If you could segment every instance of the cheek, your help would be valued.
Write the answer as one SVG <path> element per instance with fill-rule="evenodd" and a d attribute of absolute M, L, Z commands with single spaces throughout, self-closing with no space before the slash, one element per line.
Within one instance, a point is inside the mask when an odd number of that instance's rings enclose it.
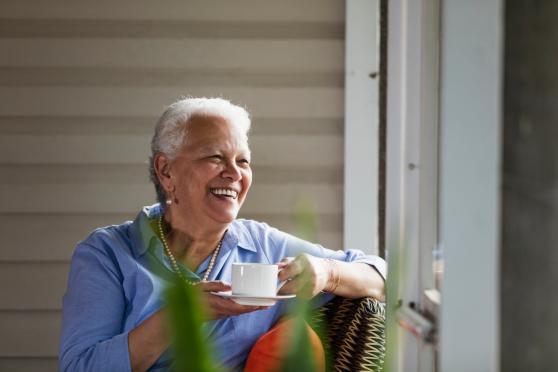
<path fill-rule="evenodd" d="M 252 181 L 252 177 L 251 172 L 243 177 L 243 182 L 244 194 L 246 194 L 250 188 L 251 186 Z"/>
<path fill-rule="evenodd" d="M 206 184 L 201 179 L 197 178 L 193 175 L 184 175 L 182 178 L 177 190 L 181 190 L 181 193 L 190 198 L 198 196 L 202 193 L 205 193 L 206 189 Z"/>
<path fill-rule="evenodd" d="M 206 164 L 206 165 L 198 167 L 193 171 L 190 172 L 182 177 L 182 181 L 184 186 L 194 190 L 202 189 L 205 190 L 210 182 L 215 176 L 216 172 L 216 166 L 211 164 Z"/>

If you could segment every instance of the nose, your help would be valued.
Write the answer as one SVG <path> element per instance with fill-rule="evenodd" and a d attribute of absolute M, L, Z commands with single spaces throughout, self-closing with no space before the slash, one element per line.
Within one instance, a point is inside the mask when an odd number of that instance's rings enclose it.
<path fill-rule="evenodd" d="M 238 181 L 242 179 L 242 175 L 240 167 L 233 161 L 228 161 L 225 166 L 225 168 L 222 173 L 222 177 L 230 179 L 232 181 Z"/>

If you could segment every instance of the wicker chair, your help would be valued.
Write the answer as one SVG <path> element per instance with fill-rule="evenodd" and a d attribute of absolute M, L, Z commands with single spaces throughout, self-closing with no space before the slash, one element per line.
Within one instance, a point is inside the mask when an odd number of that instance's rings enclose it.
<path fill-rule="evenodd" d="M 385 305 L 372 298 L 349 299 L 337 297 L 326 305 L 314 311 L 312 315 L 311 324 L 322 340 L 326 351 L 326 371 L 372 371 L 377 372 L 382 370 L 385 353 Z"/>

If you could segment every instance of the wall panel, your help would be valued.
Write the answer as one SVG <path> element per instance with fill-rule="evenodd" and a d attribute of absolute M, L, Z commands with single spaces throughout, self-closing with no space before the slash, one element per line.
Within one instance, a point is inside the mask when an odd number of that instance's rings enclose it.
<path fill-rule="evenodd" d="M 342 23 L 344 19 L 344 3 L 336 0 L 305 0 L 303 4 L 296 0 L 271 1 L 247 0 L 238 0 L 234 2 L 223 0 L 191 0 L 187 1 L 175 0 L 166 1 L 164 7 L 158 3 L 147 0 L 136 1 L 130 0 L 115 2 L 108 0 L 102 0 L 92 3 L 80 2 L 29 0 L 25 1 L 13 0 L 4 0 L 0 5 L 0 14 L 7 19 L 19 19 L 23 18 L 38 19 L 69 19 L 73 20 L 104 19 L 114 19 L 118 20 L 133 19 L 175 20 L 186 21 L 192 20 L 201 22 L 214 21 L 226 22 L 235 21 L 282 21 Z"/>
<path fill-rule="evenodd" d="M 0 55 L 0 65 L 15 67 L 101 68 L 105 67 L 170 69 L 204 71 L 215 70 L 220 71 L 254 73 L 263 71 L 276 72 L 289 71 L 302 73 L 323 72 L 338 73 L 342 71 L 344 63 L 343 41 L 327 39 L 323 40 L 313 40 L 303 39 L 297 40 L 281 39 L 275 40 L 217 39 L 184 38 L 179 40 L 158 38 L 146 40 L 140 39 L 113 38 L 109 39 L 91 38 L 75 39 L 49 38 L 6 38 L 0 39 L 0 48 L 12 52 Z"/>
<path fill-rule="evenodd" d="M 26 0 L 0 1 L 0 335 L 0 371 L 56 371 L 62 295 L 65 289 L 70 259 L 76 243 L 86 237 L 94 228 L 133 219 L 140 207 L 154 202 L 153 186 L 148 183 L 146 164 L 153 123 L 166 105 L 181 96 L 224 96 L 249 108 L 253 118 L 251 145 L 253 153 L 254 185 L 240 216 L 260 220 L 295 234 L 297 230 L 295 214 L 300 203 L 310 203 L 316 214 L 316 241 L 337 249 L 342 245 L 344 30 L 344 2 L 334 0 L 282 1 L 240 0 L 235 2 L 214 0 L 171 0 L 163 5 L 148 0 L 81 2 Z"/>
<path fill-rule="evenodd" d="M 37 369 L 27 369 L 27 371 L 42 371 L 48 369 L 51 365 L 52 361 L 45 358 L 58 356 L 58 346 L 54 339 L 58 338 L 61 321 L 61 311 L 58 310 L 54 311 L 0 311 L 0 329 L 2 329 L 2 336 L 0 339 L 0 366 L 15 363 L 19 364 L 21 369 L 27 365 L 20 358 L 29 358 L 27 366 L 36 368 Z M 0 369 L 3 371 L 13 371 L 10 369 Z M 42 363 L 46 363 L 44 370 Z"/>

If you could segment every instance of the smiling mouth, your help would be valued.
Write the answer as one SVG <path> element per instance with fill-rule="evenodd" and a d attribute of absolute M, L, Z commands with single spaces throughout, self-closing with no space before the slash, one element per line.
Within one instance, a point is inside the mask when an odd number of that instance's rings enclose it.
<path fill-rule="evenodd" d="M 228 197 L 233 199 L 237 199 L 238 195 L 238 192 L 234 190 L 230 189 L 222 188 L 213 188 L 209 191 L 213 194 L 217 196 L 224 197 Z"/>

